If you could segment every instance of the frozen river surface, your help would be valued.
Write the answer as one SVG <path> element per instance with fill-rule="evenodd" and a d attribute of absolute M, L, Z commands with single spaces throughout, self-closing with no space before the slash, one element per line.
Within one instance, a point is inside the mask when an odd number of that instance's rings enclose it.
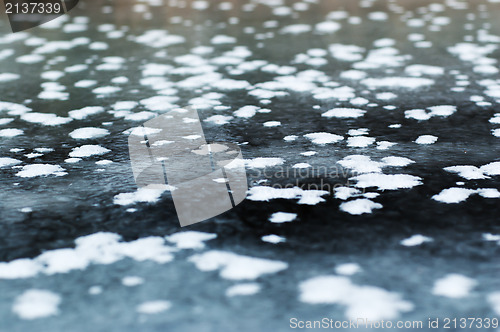
<path fill-rule="evenodd" d="M 351 319 L 423 321 L 424 329 L 429 318 L 491 318 L 500 315 L 500 77 L 498 63 L 500 56 L 499 1 L 370 1 L 332 0 L 219 2 L 167 0 L 119 1 L 83 1 L 69 14 L 38 28 L 12 34 L 5 16 L 0 23 L 0 298 L 0 331 L 287 331 L 291 320 Z M 146 121 L 176 107 L 194 106 L 201 117 L 207 140 L 238 143 L 245 159 L 250 187 L 247 198 L 237 208 L 207 221 L 181 229 L 169 191 L 136 189 L 126 145 L 129 133 Z"/>

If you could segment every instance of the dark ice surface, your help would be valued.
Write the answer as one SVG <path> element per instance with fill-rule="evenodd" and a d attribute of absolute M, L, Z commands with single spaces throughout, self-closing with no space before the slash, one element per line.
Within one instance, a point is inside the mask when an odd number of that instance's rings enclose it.
<path fill-rule="evenodd" d="M 174 260 L 163 264 L 126 258 L 111 264 L 94 264 L 67 272 L 23 278 L 0 278 L 0 331 L 288 331 L 290 319 L 350 318 L 343 303 L 312 304 L 300 300 L 300 283 L 317 276 L 337 276 L 336 267 L 347 262 L 359 264 L 361 271 L 348 277 L 354 285 L 373 286 L 399 295 L 414 306 L 393 319 L 426 321 L 430 318 L 494 317 L 500 315 L 500 301 L 491 300 L 500 290 L 500 241 L 486 241 L 483 234 L 500 235 L 499 198 L 488 198 L 475 194 L 456 204 L 432 199 L 448 187 L 500 189 L 500 175 L 468 180 L 443 168 L 460 165 L 480 166 L 500 161 L 500 138 L 491 133 L 500 126 L 490 121 L 498 111 L 500 96 L 490 92 L 500 85 L 499 71 L 481 72 L 481 65 L 498 68 L 500 36 L 500 4 L 493 1 L 356 1 L 344 0 L 284 1 L 232 1 L 232 9 L 222 11 L 219 2 L 163 1 L 92 1 L 81 1 L 57 28 L 40 28 L 12 34 L 5 16 L 0 22 L 2 49 L 15 51 L 0 61 L 1 72 L 21 75 L 18 79 L 0 82 L 0 100 L 25 105 L 33 111 L 67 117 L 69 111 L 89 106 L 104 106 L 103 112 L 55 126 L 33 123 L 0 109 L 0 117 L 15 119 L 0 129 L 17 128 L 24 132 L 16 137 L 0 137 L 0 156 L 22 160 L 19 165 L 0 168 L 0 261 L 34 258 L 47 251 L 74 247 L 76 238 L 99 232 L 119 233 L 126 242 L 150 236 L 165 236 L 182 231 L 199 231 L 218 235 L 199 250 L 184 249 L 174 253 Z M 249 81 L 249 89 L 217 88 L 214 81 L 193 89 L 179 87 L 176 83 L 194 74 L 159 74 L 174 88 L 175 106 L 188 106 L 192 99 L 213 91 L 224 94 L 217 100 L 228 109 L 217 111 L 212 106 L 198 109 L 202 120 L 216 114 L 234 116 L 226 125 L 202 122 L 207 140 L 239 143 L 244 158 L 283 158 L 284 165 L 264 168 L 248 168 L 249 187 L 260 185 L 356 185 L 348 168 L 336 175 L 323 174 L 300 177 L 285 173 L 298 163 L 308 163 L 319 169 L 340 166 L 337 162 L 350 155 L 363 155 L 377 161 L 387 156 L 407 157 L 415 162 L 405 167 L 384 167 L 384 174 L 410 174 L 421 178 L 422 184 L 408 189 L 389 190 L 365 189 L 381 195 L 372 199 L 384 207 L 359 216 L 340 210 L 343 201 L 330 192 L 319 204 L 298 204 L 297 199 L 246 200 L 226 213 L 187 228 L 180 228 L 170 194 L 166 191 L 156 203 L 140 202 L 125 206 L 113 203 L 116 195 L 137 191 L 128 155 L 126 130 L 144 123 L 116 117 L 111 106 L 119 101 L 138 101 L 158 95 L 158 91 L 141 83 L 144 65 L 152 63 L 184 67 L 174 59 L 199 46 L 212 46 L 214 51 L 200 56 L 209 62 L 240 45 L 252 53 L 243 61 L 264 60 L 270 64 L 295 67 L 297 72 L 311 69 L 325 73 L 329 81 L 352 88 L 353 97 L 315 98 L 312 92 L 282 89 L 287 95 L 272 97 L 269 104 L 247 93 L 259 83 L 273 81 L 279 74 L 254 69 L 240 74 L 232 72 L 238 64 L 211 62 L 221 77 Z M 226 296 L 226 290 L 239 282 L 221 277 L 218 271 L 201 271 L 187 258 L 212 249 L 288 263 L 287 269 L 242 282 L 258 282 L 260 292 L 246 296 Z M 435 81 L 432 85 L 417 88 L 389 87 L 371 89 L 360 79 L 347 79 L 340 74 L 362 61 L 381 38 L 392 38 L 396 52 L 374 67 L 357 69 L 369 78 L 410 77 L 404 69 L 413 64 L 441 67 L 443 74 L 420 76 Z M 17 297 L 29 289 L 45 289 L 61 296 L 58 314 L 32 320 L 22 319 L 12 309 Z M 347 136 L 350 129 L 369 128 L 368 137 L 397 144 L 383 151 L 374 144 L 364 147 L 349 147 L 345 141 L 317 146 L 305 134 L 324 132 Z M 68 72 L 56 80 L 70 94 L 67 100 L 40 99 L 44 71 L 62 71 L 76 64 L 88 64 L 86 71 Z M 473 279 L 477 284 L 462 298 L 435 295 L 435 282 L 453 273 Z M 44 54 L 42 62 L 22 63 L 15 60 L 52 41 L 68 41 L 87 36 L 88 43 Z M 186 39 L 180 43 L 156 48 L 136 42 L 132 39 L 156 28 Z M 405 111 L 439 105 L 456 105 L 457 111 L 449 116 L 419 121 L 405 116 Z M 32 164 L 61 165 L 67 174 L 23 178 L 16 175 L 23 166 Z M 101 156 L 92 156 L 75 163 L 64 162 L 74 147 L 95 143 L 112 151 Z M 331 44 L 362 46 L 361 59 L 348 61 L 331 56 Z M 492 45 L 493 51 L 470 60 L 448 51 L 459 43 L 470 43 L 472 49 Z M 68 133 L 83 127 L 107 128 L 109 136 L 75 141 Z M 325 118 L 320 114 L 338 107 L 357 108 L 368 111 L 360 118 Z M 168 300 L 172 308 L 157 314 L 138 314 L 137 305 L 152 300 Z M 326 49 L 325 63 L 318 66 L 293 61 L 311 49 Z M 233 112 L 248 104 L 272 110 L 249 118 L 235 117 Z M 275 211 L 297 213 L 296 220 L 285 223 L 273 223 L 268 220 Z M 125 59 L 118 70 L 98 70 L 106 56 Z M 400 242 L 418 233 L 433 240 L 410 248 Z M 326 20 L 341 25 L 337 31 L 318 33 L 314 25 Z M 129 288 L 120 282 L 124 276 L 140 276 L 145 283 Z M 414 142 L 421 134 L 438 136 L 436 144 L 423 145 Z M 99 96 L 91 90 L 104 86 L 120 86 L 120 91 Z M 282 30 L 294 24 L 308 25 L 312 30 L 295 34 Z M 211 44 L 216 35 L 234 36 L 235 43 Z M 273 233 L 287 240 L 277 244 L 265 242 L 260 238 Z M 78 80 L 97 80 L 96 85 L 86 89 L 73 86 Z M 25 157 L 37 148 L 55 149 L 35 158 Z M 106 42 L 109 46 L 105 51 L 88 48 L 92 42 Z M 375 94 L 392 91 L 397 97 L 381 101 Z M 420 33 L 430 48 L 408 37 Z M 370 104 L 352 105 L 354 97 L 364 97 Z M 128 82 L 116 84 L 110 81 L 117 76 L 127 76 Z M 98 285 L 104 290 L 98 295 L 89 294 L 89 288 Z M 26 40 L 43 37 L 41 45 L 27 45 Z M 266 121 L 281 121 L 281 127 L 263 127 Z M 145 105 L 139 105 L 130 112 L 153 111 Z M 100 166 L 94 162 L 106 158 L 114 163 Z M 375 12 L 387 12 L 387 17 L 378 21 Z M 89 18 L 82 31 L 72 29 Z M 282 139 L 287 135 L 298 135 L 294 142 Z M 318 152 L 309 158 L 299 154 L 308 151 Z M 443 25 L 437 17 L 450 18 Z M 398 63 L 396 56 L 408 55 Z"/>

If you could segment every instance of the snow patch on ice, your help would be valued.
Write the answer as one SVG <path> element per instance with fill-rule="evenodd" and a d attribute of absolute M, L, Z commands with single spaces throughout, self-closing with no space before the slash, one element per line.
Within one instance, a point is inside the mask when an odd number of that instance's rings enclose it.
<path fill-rule="evenodd" d="M 69 136 L 75 139 L 84 139 L 99 138 L 104 136 L 109 135 L 109 131 L 106 129 L 99 128 L 93 127 L 83 127 L 85 128 L 80 128 L 73 131 L 69 134 Z"/>
<path fill-rule="evenodd" d="M 452 105 L 440 105 L 438 106 L 427 107 L 429 111 L 422 109 L 414 109 L 405 111 L 405 117 L 408 118 L 417 120 L 422 121 L 428 120 L 433 117 L 447 117 L 453 114 L 457 111 L 457 107 Z"/>
<path fill-rule="evenodd" d="M 226 291 L 225 295 L 229 297 L 238 296 L 244 296 L 253 295 L 257 293 L 261 290 L 261 286 L 257 283 L 242 283 L 229 287 Z"/>
<path fill-rule="evenodd" d="M 28 122 L 33 123 L 49 126 L 55 126 L 68 123 L 72 121 L 72 118 L 66 117 L 60 117 L 55 114 L 47 113 L 28 112 L 30 113 L 25 113 L 21 115 L 21 119 Z"/>
<path fill-rule="evenodd" d="M 471 189 L 456 187 L 446 189 L 442 190 L 439 194 L 432 196 L 432 199 L 440 202 L 449 204 L 458 203 L 465 201 L 472 195 L 477 194 L 485 198 L 500 198 L 500 193 L 497 189 L 493 188 L 489 188 Z"/>
<path fill-rule="evenodd" d="M 423 145 L 427 145 L 434 144 L 438 139 L 438 137 L 433 135 L 420 135 L 415 141 L 415 143 Z"/>
<path fill-rule="evenodd" d="M 19 318 L 27 320 L 32 320 L 57 315 L 59 312 L 59 306 L 61 302 L 61 297 L 57 294 L 48 290 L 38 289 L 31 289 L 18 296 L 15 300 L 12 310 Z"/>
<path fill-rule="evenodd" d="M 186 231 L 184 232 L 178 232 L 166 237 L 167 241 L 175 244 L 177 248 L 182 249 L 201 249 L 205 247 L 204 242 L 210 240 L 217 238 L 217 234 L 208 233 L 196 231 Z"/>
<path fill-rule="evenodd" d="M 279 212 L 275 212 L 277 213 L 274 213 L 270 216 L 269 221 L 273 223 L 280 223 L 291 222 L 296 219 L 297 215 L 296 213 Z"/>
<path fill-rule="evenodd" d="M 346 310 L 345 314 L 347 318 L 355 320 L 359 317 L 375 321 L 385 319 L 395 319 L 402 313 L 411 311 L 415 306 L 411 303 L 401 299 L 400 294 L 389 292 L 381 288 L 370 286 L 359 286 L 352 283 L 347 277 L 339 276 L 318 276 L 299 283 L 300 301 L 311 304 L 339 304 L 345 306 Z"/>
<path fill-rule="evenodd" d="M 448 274 L 448 275 L 436 281 L 432 293 L 435 295 L 442 296 L 450 298 L 463 298 L 469 296 L 469 295 L 473 288 L 477 285 L 477 281 L 468 277 L 458 274 Z"/>
<path fill-rule="evenodd" d="M 351 214 L 352 215 L 359 215 L 367 213 L 372 213 L 376 209 L 380 209 L 383 207 L 382 204 L 376 203 L 368 199 L 357 199 L 352 201 L 342 203 L 340 206 L 340 210 Z"/>
<path fill-rule="evenodd" d="M 318 190 L 304 190 L 298 187 L 288 188 L 276 188 L 264 186 L 256 186 L 251 188 L 248 192 L 249 196 L 246 198 L 253 201 L 268 201 L 272 199 L 299 199 L 298 204 L 315 205 L 326 200 L 321 197 L 330 193 L 328 191 Z"/>
<path fill-rule="evenodd" d="M 0 168 L 4 167 L 13 166 L 21 163 L 22 161 L 13 158 L 7 157 L 0 157 Z"/>
<path fill-rule="evenodd" d="M 0 137 L 4 137 L 9 138 L 18 136 L 23 134 L 24 132 L 24 131 L 19 129 L 13 128 L 7 128 L 9 129 L 4 129 L 0 130 Z"/>
<path fill-rule="evenodd" d="M 279 272 L 288 268 L 288 264 L 282 261 L 258 258 L 241 255 L 230 252 L 216 250 L 212 250 L 204 253 L 192 256 L 187 260 L 194 263 L 197 268 L 202 271 L 213 271 L 220 270 L 220 276 L 225 279 L 234 280 L 253 280 L 267 274 L 273 274 Z"/>
<path fill-rule="evenodd" d="M 87 118 L 88 116 L 96 114 L 101 113 L 104 111 L 104 107 L 98 106 L 89 106 L 79 109 L 70 111 L 68 114 L 71 118 L 75 119 L 80 120 Z"/>
<path fill-rule="evenodd" d="M 366 174 L 362 174 L 349 179 L 357 182 L 355 186 L 361 188 L 377 187 L 380 190 L 388 190 L 409 189 L 422 184 L 420 177 L 415 176 L 407 174 L 389 174 L 371 173 Z"/>
<path fill-rule="evenodd" d="M 335 267 L 335 272 L 338 274 L 346 276 L 350 276 L 360 272 L 362 270 L 359 264 L 355 263 L 345 263 L 339 265 Z"/>
<path fill-rule="evenodd" d="M 145 314 L 157 314 L 166 311 L 172 307 L 172 305 L 169 301 L 163 300 L 154 300 L 152 301 L 148 301 L 144 302 L 137 306 L 136 310 L 138 313 Z"/>
<path fill-rule="evenodd" d="M 367 112 L 364 110 L 353 108 L 334 108 L 322 114 L 322 117 L 333 118 L 331 117 L 340 118 L 358 118 L 362 116 Z"/>
<path fill-rule="evenodd" d="M 155 186 L 151 187 L 150 186 L 141 188 L 134 192 L 128 193 L 121 193 L 116 195 L 113 200 L 114 204 L 125 206 L 141 202 L 149 203 L 153 203 L 157 202 L 165 191 L 170 191 L 174 189 L 172 186 L 165 185 L 161 186 Z"/>
<path fill-rule="evenodd" d="M 410 237 L 401 241 L 400 243 L 401 245 L 409 247 L 416 246 L 420 245 L 426 242 L 430 242 L 434 239 L 418 234 Z"/>
<path fill-rule="evenodd" d="M 44 164 L 32 164 L 30 165 L 26 165 L 22 167 L 21 171 L 16 174 L 16 176 L 27 178 L 35 177 L 40 176 L 50 176 L 48 175 L 62 176 L 67 175 L 64 168 L 58 165 Z"/>
<path fill-rule="evenodd" d="M 70 157 L 77 158 L 81 158 L 105 154 L 112 151 L 108 149 L 98 145 L 82 145 L 84 146 L 77 147 L 72 149 L 72 150 L 69 154 Z"/>
<path fill-rule="evenodd" d="M 349 137 L 347 140 L 347 146 L 352 147 L 359 147 L 359 148 L 363 147 L 367 147 L 375 142 L 376 139 L 372 137 L 360 136 L 355 136 L 353 137 Z"/>
<path fill-rule="evenodd" d="M 327 144 L 336 143 L 343 140 L 344 138 L 345 137 L 339 135 L 323 132 L 320 132 L 316 133 L 310 133 L 303 136 L 311 140 L 313 144 L 323 145 Z"/>
<path fill-rule="evenodd" d="M 444 168 L 445 171 L 453 173 L 457 173 L 459 176 L 468 180 L 486 179 L 490 177 L 484 175 L 482 170 L 479 168 L 475 166 L 465 165 L 460 165 L 458 166 L 453 166 Z"/>

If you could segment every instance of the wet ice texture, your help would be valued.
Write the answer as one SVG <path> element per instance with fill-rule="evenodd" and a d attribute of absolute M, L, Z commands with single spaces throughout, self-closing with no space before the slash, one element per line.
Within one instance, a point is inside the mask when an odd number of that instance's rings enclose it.
<path fill-rule="evenodd" d="M 124 275 L 112 264 L 130 260 L 143 264 L 179 264 L 175 259 L 180 250 L 197 278 L 219 278 L 225 289 L 214 288 L 228 300 L 254 296 L 266 299 L 268 288 L 279 284 L 298 301 L 287 299 L 289 306 L 331 304 L 347 317 L 364 316 L 375 319 L 396 319 L 410 313 L 427 317 L 422 300 L 403 290 L 415 287 L 424 298 L 432 297 L 435 313 L 443 307 L 441 300 L 467 299 L 473 310 L 482 306 L 500 314 L 500 289 L 486 277 L 477 289 L 475 262 L 462 253 L 481 252 L 493 271 L 497 266 L 498 229 L 477 230 L 497 223 L 490 214 L 499 198 L 500 81 L 498 67 L 499 33 L 495 23 L 500 9 L 496 1 L 416 3 L 371 1 L 351 2 L 348 7 L 333 1 L 267 1 L 229 2 L 147 0 L 105 5 L 91 3 L 36 30 L 0 35 L 0 69 L 0 168 L 2 172 L 2 222 L 10 242 L 2 254 L 24 255 L 29 245 L 21 241 L 31 228 L 44 227 L 36 255 L 0 263 L 0 279 L 53 278 L 55 274 L 86 273 L 91 265 L 105 266 L 124 286 L 138 288 L 154 283 L 134 272 Z M 189 105 L 199 109 L 207 134 L 241 143 L 247 170 L 259 175 L 253 179 L 246 204 L 257 207 L 244 217 L 258 220 L 259 226 L 251 230 L 216 228 L 221 234 L 193 231 L 153 237 L 144 229 L 169 199 L 170 187 L 136 189 L 125 175 L 129 171 L 125 140 L 128 133 L 140 137 L 159 129 L 143 127 L 139 124 L 174 108 Z M 380 278 L 381 287 L 349 279 L 353 275 L 370 280 L 374 265 L 351 262 L 364 257 L 355 251 L 379 246 L 394 250 L 391 263 L 402 249 L 430 262 L 445 261 L 450 274 L 437 268 L 418 275 L 420 282 L 398 276 L 408 284 L 394 283 Z M 13 287 L 11 313 L 18 321 L 66 315 L 65 295 L 47 287 L 24 286 Z M 330 190 L 312 190 L 294 186 L 273 188 L 273 175 L 290 169 L 311 172 L 325 166 L 335 168 L 342 183 Z M 180 305 L 175 298 L 163 298 L 150 293 L 132 306 L 136 315 L 168 315 Z M 100 229 L 125 224 L 138 239 L 123 240 L 114 232 L 97 232 L 64 242 L 82 229 Z M 300 272 L 293 266 L 312 250 L 329 258 L 328 267 L 309 265 Z M 454 238 L 438 226 L 453 224 L 458 219 L 470 237 Z M 55 207 L 67 201 L 88 213 L 61 215 Z M 240 250 L 257 241 L 259 254 L 237 253 L 231 237 L 242 232 L 237 240 Z M 342 248 L 343 239 L 350 242 L 346 256 L 329 257 L 331 246 Z M 462 250 L 456 264 L 440 256 L 459 245 Z M 427 210 L 433 221 L 417 231 L 421 210 Z M 367 221 L 370 226 L 367 238 L 350 233 Z M 411 265 L 413 274 L 420 270 L 408 262 L 385 270 L 396 274 Z M 90 296 L 106 295 L 106 287 L 96 285 L 89 288 Z M 393 234 L 392 222 L 408 233 Z M 195 308 L 203 307 L 201 299 L 191 296 Z M 164 274 L 158 284 L 168 284 L 171 274 Z M 125 19 L 118 24 L 108 18 L 115 14 Z M 146 207 L 151 215 L 135 219 Z M 53 232 L 68 226 L 70 235 Z M 211 306 L 221 305 L 210 292 Z M 464 315 L 457 306 L 453 316 Z M 334 266 L 337 258 L 348 262 Z M 232 224 L 242 225 L 239 215 Z M 292 248 L 293 256 L 280 249 Z M 224 250 L 209 242 L 221 242 Z M 397 24 L 397 29 L 387 29 L 388 24 Z"/>

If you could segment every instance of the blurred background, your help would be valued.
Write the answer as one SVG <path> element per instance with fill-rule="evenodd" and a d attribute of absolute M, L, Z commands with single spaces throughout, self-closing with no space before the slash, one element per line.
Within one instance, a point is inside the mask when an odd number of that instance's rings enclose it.
<path fill-rule="evenodd" d="M 413 326 L 407 330 L 428 330 L 427 319 L 473 317 L 492 320 L 485 330 L 498 330 L 492 319 L 500 314 L 499 141 L 499 3 L 495 1 L 330 0 L 190 1 L 162 0 L 82 1 L 66 15 L 37 28 L 12 34 L 6 14 L 0 22 L 0 224 L 0 331 L 284 331 L 292 329 L 291 318 L 304 321 L 326 318 L 342 321 L 358 319 L 423 322 L 423 328 Z M 195 106 L 200 116 L 207 140 L 238 143 L 245 158 L 250 189 L 246 200 L 229 212 L 187 228 L 180 228 L 169 191 L 140 191 L 135 184 L 128 155 L 127 136 L 148 120 L 175 107 Z"/>

